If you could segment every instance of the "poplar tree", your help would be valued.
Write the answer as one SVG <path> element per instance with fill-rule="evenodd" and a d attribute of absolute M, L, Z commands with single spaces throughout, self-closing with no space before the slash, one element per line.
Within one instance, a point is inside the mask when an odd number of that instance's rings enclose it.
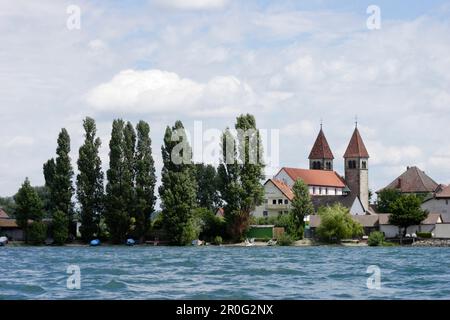
<path fill-rule="evenodd" d="M 217 171 L 215 167 L 209 164 L 207 165 L 200 163 L 195 165 L 196 179 L 198 184 L 197 203 L 199 207 L 206 208 L 211 211 L 216 209 L 221 206 L 221 200 L 218 191 L 218 184 Z"/>
<path fill-rule="evenodd" d="M 136 175 L 135 186 L 135 198 L 136 196 L 135 207 L 136 232 L 141 242 L 145 240 L 145 236 L 151 225 L 151 215 L 154 211 L 154 207 L 156 202 L 156 198 L 154 194 L 156 181 L 154 162 L 152 155 L 150 132 L 150 127 L 146 122 L 140 121 L 137 125 L 136 129 L 137 133 L 137 143 L 135 159 L 135 171 Z"/>
<path fill-rule="evenodd" d="M 108 227 L 110 233 L 111 239 L 114 243 L 120 243 L 124 241 L 129 230 L 130 226 L 130 217 L 128 211 L 127 195 L 130 194 L 130 187 L 126 171 L 124 143 L 124 121 L 120 118 L 113 121 L 110 143 L 109 144 L 110 149 L 109 156 L 109 168 L 107 172 L 106 199 L 105 206 L 105 221 Z"/>
<path fill-rule="evenodd" d="M 84 120 L 83 125 L 85 132 L 85 138 L 84 143 L 79 149 L 79 157 L 77 162 L 79 174 L 77 176 L 77 196 L 80 206 L 81 227 L 80 231 L 84 241 L 90 241 L 94 236 L 98 236 L 100 232 L 99 227 L 103 209 L 104 188 L 103 183 L 104 175 L 101 169 L 102 164 L 99 155 L 99 149 L 101 146 L 101 142 L 100 138 L 96 137 L 96 125 L 94 119 L 88 117 Z"/>
<path fill-rule="evenodd" d="M 192 150 L 187 140 L 187 137 L 183 125 L 181 121 L 177 121 L 172 128 L 167 127 L 164 138 L 164 144 L 162 147 L 162 157 L 164 165 L 162 171 L 162 184 L 159 189 L 159 193 L 161 197 L 161 202 L 163 226 L 167 233 L 172 244 L 183 245 L 187 244 L 197 236 L 193 220 L 193 210 L 196 206 L 196 197 L 197 185 L 195 179 L 194 167 L 192 163 Z"/>
<path fill-rule="evenodd" d="M 291 212 L 297 232 L 302 238 L 304 229 L 304 217 L 314 213 L 314 209 L 308 187 L 301 179 L 295 181 L 292 189 L 294 196 L 292 202 L 292 208 Z"/>
<path fill-rule="evenodd" d="M 123 130 L 123 145 L 124 161 L 123 180 L 124 184 L 123 188 L 124 192 L 124 198 L 126 203 L 126 207 L 128 215 L 134 216 L 135 208 L 135 160 L 136 138 L 136 133 L 133 126 L 131 122 L 127 122 Z"/>

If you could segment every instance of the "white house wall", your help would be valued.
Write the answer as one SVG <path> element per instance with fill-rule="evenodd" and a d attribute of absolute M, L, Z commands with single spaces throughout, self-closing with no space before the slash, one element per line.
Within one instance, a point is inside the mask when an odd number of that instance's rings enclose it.
<path fill-rule="evenodd" d="M 434 237 L 437 238 L 450 238 L 450 224 L 448 223 L 444 223 L 440 224 L 436 224 L 434 232 Z"/>
<path fill-rule="evenodd" d="M 432 199 L 427 201 L 422 204 L 422 209 L 427 210 L 432 213 L 437 213 L 446 214 L 450 213 L 450 200 L 448 199 Z"/>

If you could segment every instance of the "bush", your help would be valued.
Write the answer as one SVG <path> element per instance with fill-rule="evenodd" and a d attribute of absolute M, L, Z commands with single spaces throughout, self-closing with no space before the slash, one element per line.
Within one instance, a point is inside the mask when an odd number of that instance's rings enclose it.
<path fill-rule="evenodd" d="M 226 225 L 225 220 L 221 217 L 217 217 L 211 210 L 204 208 L 197 208 L 194 212 L 194 219 L 199 227 L 199 238 L 203 240 L 212 241 L 215 236 L 224 236 L 226 232 Z"/>
<path fill-rule="evenodd" d="M 28 229 L 28 240 L 31 244 L 35 245 L 39 245 L 43 244 L 47 236 L 47 227 L 44 223 L 40 221 L 36 221 L 31 224 Z"/>
<path fill-rule="evenodd" d="M 58 245 L 62 245 L 66 242 L 68 237 L 68 233 L 69 221 L 67 215 L 63 212 L 59 210 L 58 210 L 53 214 L 52 227 L 52 231 L 54 243 Z"/>
<path fill-rule="evenodd" d="M 368 245 L 371 246 L 378 246 L 383 245 L 385 238 L 383 233 L 378 231 L 373 231 L 375 232 L 371 232 L 368 239 Z"/>
<path fill-rule="evenodd" d="M 321 218 L 321 223 L 317 230 L 317 234 L 322 241 L 331 242 L 339 242 L 343 239 L 357 237 L 363 235 L 363 227 L 357 222 L 353 220 L 348 209 L 339 204 L 335 205 L 330 207 L 323 207 L 319 209 L 319 214 Z"/>
<path fill-rule="evenodd" d="M 294 241 L 294 240 L 292 236 L 286 233 L 283 233 L 277 240 L 277 244 L 281 246 L 290 246 Z"/>
<path fill-rule="evenodd" d="M 223 241 L 221 236 L 216 236 L 213 240 L 213 244 L 216 245 L 221 245 Z"/>
<path fill-rule="evenodd" d="M 422 238 L 432 238 L 432 233 L 430 232 L 418 232 L 416 233 L 417 237 Z"/>

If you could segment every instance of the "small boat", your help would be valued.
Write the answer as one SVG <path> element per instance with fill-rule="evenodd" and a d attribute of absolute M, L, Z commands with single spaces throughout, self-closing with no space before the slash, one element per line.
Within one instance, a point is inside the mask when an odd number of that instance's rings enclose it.
<path fill-rule="evenodd" d="M 250 239 L 251 240 L 247 239 L 245 241 L 245 246 L 254 246 L 254 238 Z"/>
<path fill-rule="evenodd" d="M 193 240 L 191 244 L 194 246 L 199 246 L 203 245 L 203 241 L 196 239 L 198 240 Z"/>
<path fill-rule="evenodd" d="M 5 246 L 8 242 L 8 238 L 4 236 L 3 236 L 1 237 L 0 238 L 0 246 Z"/>
<path fill-rule="evenodd" d="M 90 246 L 98 246 L 100 245 L 100 241 L 99 239 L 95 239 L 90 242 Z"/>
<path fill-rule="evenodd" d="M 267 244 L 269 246 L 275 246 L 277 243 L 277 241 L 272 239 L 268 241 Z"/>
<path fill-rule="evenodd" d="M 128 240 L 127 238 L 126 245 L 129 246 L 134 246 L 135 244 L 135 240 L 131 238 L 129 238 Z"/>

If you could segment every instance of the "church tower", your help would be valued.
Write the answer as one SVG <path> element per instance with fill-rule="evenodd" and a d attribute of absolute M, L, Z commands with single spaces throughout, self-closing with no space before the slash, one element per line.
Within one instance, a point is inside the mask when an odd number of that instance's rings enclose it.
<path fill-rule="evenodd" d="M 320 130 L 309 156 L 310 169 L 320 170 L 324 170 L 333 171 L 333 161 L 334 157 L 328 143 L 326 138 L 322 129 L 322 124 Z"/>
<path fill-rule="evenodd" d="M 345 179 L 347 184 L 350 189 L 352 194 L 358 195 L 365 209 L 367 210 L 369 206 L 369 197 L 368 174 L 368 163 L 369 155 L 360 134 L 356 123 L 356 126 L 348 146 L 344 155 L 345 163 Z"/>

